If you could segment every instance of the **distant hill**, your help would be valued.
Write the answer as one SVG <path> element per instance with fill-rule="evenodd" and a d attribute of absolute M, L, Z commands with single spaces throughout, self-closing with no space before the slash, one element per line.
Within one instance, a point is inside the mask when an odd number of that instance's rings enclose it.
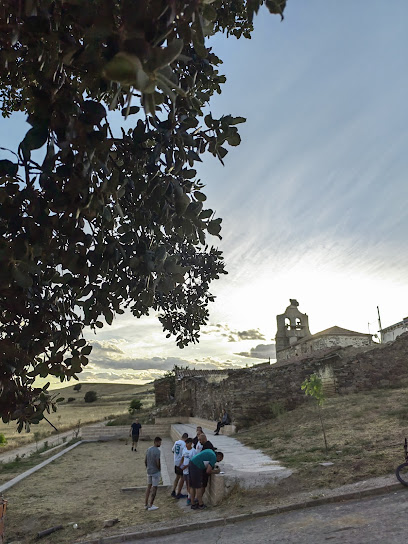
<path fill-rule="evenodd" d="M 50 392 L 57 394 L 62 397 L 76 397 L 83 399 L 84 394 L 89 391 L 96 391 L 99 399 L 112 399 L 117 398 L 123 401 L 136 395 L 144 393 L 143 394 L 154 391 L 153 382 L 147 384 L 139 385 L 112 383 L 103 383 L 87 382 L 81 383 L 76 381 L 67 387 L 55 389 L 50 389 Z M 75 391 L 74 388 L 79 383 L 81 386 L 80 391 Z"/>

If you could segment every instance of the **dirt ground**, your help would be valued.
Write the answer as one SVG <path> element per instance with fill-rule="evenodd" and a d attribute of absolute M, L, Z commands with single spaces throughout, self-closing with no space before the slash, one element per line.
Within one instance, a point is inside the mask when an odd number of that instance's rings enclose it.
<path fill-rule="evenodd" d="M 41 540 L 45 543 L 64 543 L 85 539 L 86 535 L 96 531 L 105 535 L 117 532 L 119 527 L 126 527 L 148 522 L 158 522 L 164 519 L 172 519 L 180 515 L 180 509 L 169 495 L 167 488 L 159 488 L 156 504 L 160 507 L 156 512 L 146 512 L 144 508 L 144 491 L 121 492 L 121 487 L 144 486 L 146 482 L 144 459 L 145 451 L 152 443 L 140 441 L 137 453 L 122 441 L 82 444 L 5 492 L 4 497 L 8 502 L 6 521 L 6 542 L 19 541 L 25 544 L 34 542 L 37 532 L 62 524 L 65 528 Z M 102 529 L 104 520 L 119 517 L 120 523 L 111 529 Z M 69 524 L 74 522 L 78 524 L 78 530 Z"/>

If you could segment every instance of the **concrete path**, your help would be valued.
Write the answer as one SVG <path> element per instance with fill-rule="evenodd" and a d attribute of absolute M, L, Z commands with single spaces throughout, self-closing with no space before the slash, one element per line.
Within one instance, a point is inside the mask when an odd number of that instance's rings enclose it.
<path fill-rule="evenodd" d="M 224 458 L 223 462 L 219 464 L 221 471 L 225 472 L 225 479 L 227 487 L 237 484 L 243 488 L 247 488 L 258 487 L 275 482 L 283 478 L 289 477 L 292 473 L 292 471 L 280 465 L 279 462 L 274 460 L 259 450 L 255 450 L 244 445 L 237 440 L 229 436 L 220 435 L 214 436 L 214 429 L 204 429 L 207 439 L 211 441 L 216 448 L 224 453 Z M 181 433 L 187 432 L 191 438 L 196 435 L 196 426 L 189 424 L 177 424 L 172 426 Z"/>

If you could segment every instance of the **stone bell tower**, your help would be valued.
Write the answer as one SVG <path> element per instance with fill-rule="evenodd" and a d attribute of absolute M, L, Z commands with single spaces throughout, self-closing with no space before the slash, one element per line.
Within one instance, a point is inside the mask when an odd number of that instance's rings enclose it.
<path fill-rule="evenodd" d="M 277 331 L 275 339 L 276 343 L 276 351 L 279 352 L 279 351 L 290 347 L 300 340 L 311 335 L 309 327 L 307 314 L 302 314 L 298 309 L 299 303 L 294 299 L 290 299 L 290 304 L 286 309 L 285 313 L 277 316 Z"/>

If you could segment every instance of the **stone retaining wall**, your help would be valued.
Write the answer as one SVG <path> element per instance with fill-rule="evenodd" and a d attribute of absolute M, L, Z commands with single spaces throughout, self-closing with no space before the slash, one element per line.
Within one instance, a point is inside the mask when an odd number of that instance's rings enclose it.
<path fill-rule="evenodd" d="M 82 427 L 81 434 L 82 440 L 100 440 L 129 439 L 129 434 L 130 426 L 103 426 L 103 427 L 95 425 L 95 426 Z M 169 436 L 170 432 L 170 424 L 162 424 L 160 425 L 143 425 L 141 430 L 140 437 L 142 440 L 148 438 L 152 440 L 157 436 Z"/>
<path fill-rule="evenodd" d="M 296 361 L 261 367 L 246 368 L 227 373 L 224 380 L 212 383 L 202 376 L 186 377 L 176 382 L 176 407 L 179 413 L 190 414 L 215 421 L 224 406 L 230 415 L 234 424 L 244 427 L 271 417 L 281 408 L 290 410 L 305 402 L 306 398 L 301 388 L 302 382 L 313 373 L 331 377 L 332 392 L 338 394 L 362 391 L 380 387 L 386 387 L 403 385 L 408 382 L 408 333 L 400 336 L 392 343 L 383 345 L 364 351 L 353 348 L 339 348 L 319 359 L 316 355 Z"/>

